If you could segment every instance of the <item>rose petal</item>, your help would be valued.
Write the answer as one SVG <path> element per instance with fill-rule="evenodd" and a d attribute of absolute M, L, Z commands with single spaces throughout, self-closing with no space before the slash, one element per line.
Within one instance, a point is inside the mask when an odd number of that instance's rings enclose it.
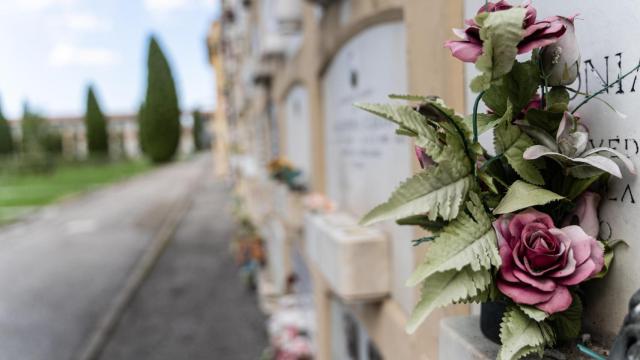
<path fill-rule="evenodd" d="M 557 287 L 554 281 L 550 279 L 540 279 L 532 277 L 523 272 L 518 269 L 514 269 L 513 274 L 517 279 L 523 282 L 540 290 L 548 292 L 548 291 L 552 291 Z"/>
<path fill-rule="evenodd" d="M 539 270 L 534 269 L 529 262 L 528 258 L 524 258 L 524 271 L 534 276 L 541 276 L 549 272 L 551 272 L 555 270 L 564 266 L 564 264 L 560 261 L 559 261 L 555 264 L 545 269 Z"/>
<path fill-rule="evenodd" d="M 589 258 L 591 254 L 591 245 L 595 240 L 594 238 L 586 234 L 582 228 L 578 226 L 573 225 L 559 229 L 562 233 L 566 234 L 567 237 L 571 239 L 571 249 L 573 249 L 576 263 L 579 266 Z"/>
<path fill-rule="evenodd" d="M 523 39 L 525 39 L 529 37 L 535 33 L 535 32 L 548 29 L 551 25 L 551 23 L 542 21 L 531 25 L 526 28 L 524 33 L 523 35 Z"/>
<path fill-rule="evenodd" d="M 499 253 L 501 257 L 502 261 L 502 265 L 500 267 L 500 274 L 504 280 L 511 282 L 518 282 L 518 279 L 513 275 L 514 267 L 513 258 L 511 254 L 511 250 L 507 247 L 503 247 L 499 249 Z"/>
<path fill-rule="evenodd" d="M 515 302 L 520 304 L 533 305 L 549 301 L 553 296 L 554 292 L 545 292 L 526 285 L 523 285 L 510 283 L 498 278 L 496 282 L 498 289 L 504 294 L 510 298 Z"/>
<path fill-rule="evenodd" d="M 464 29 L 457 28 L 453 28 L 452 31 L 454 34 L 462 40 L 467 40 L 467 37 Z"/>
<path fill-rule="evenodd" d="M 528 268 L 526 263 L 527 259 L 525 257 L 524 260 L 525 264 L 520 257 L 520 251 L 523 246 L 521 242 L 517 242 L 519 243 L 516 243 L 515 247 L 512 251 L 512 257 L 517 267 L 524 271 L 530 272 Z"/>
<path fill-rule="evenodd" d="M 498 245 L 501 249 L 504 246 L 510 246 L 511 235 L 508 230 L 509 223 L 513 215 L 503 215 L 498 218 L 493 224 L 494 229 L 496 233 L 498 240 Z"/>
<path fill-rule="evenodd" d="M 604 246 L 598 241 L 594 241 L 591 246 L 591 260 L 594 261 L 595 267 L 594 271 L 591 275 L 590 278 L 596 275 L 601 272 L 604 266 L 605 261 L 604 260 Z"/>
<path fill-rule="evenodd" d="M 538 309 L 542 310 L 549 314 L 553 314 L 555 313 L 564 311 L 568 309 L 572 303 L 572 297 L 570 293 L 567 288 L 563 286 L 559 286 L 552 294 L 554 295 L 547 301 L 535 305 Z"/>
<path fill-rule="evenodd" d="M 581 265 L 576 267 L 575 271 L 567 277 L 563 278 L 558 281 L 561 285 L 571 286 L 579 284 L 591 277 L 593 273 L 596 269 L 596 265 L 593 260 L 589 259 Z"/>
<path fill-rule="evenodd" d="M 564 268 L 550 274 L 548 274 L 552 277 L 564 277 L 570 275 L 575 272 L 576 266 L 576 262 L 573 254 L 573 250 L 571 249 L 570 248 L 567 258 L 567 263 Z"/>
<path fill-rule="evenodd" d="M 482 45 L 474 44 L 468 41 L 449 41 L 445 43 L 445 47 L 449 48 L 451 51 L 453 56 L 464 62 L 475 63 L 482 53 Z"/>
<path fill-rule="evenodd" d="M 599 230 L 598 208 L 601 198 L 599 194 L 588 191 L 582 194 L 576 201 L 576 208 L 563 220 L 563 226 L 576 225 L 575 220 L 577 217 L 577 223 L 585 232 L 585 233 L 594 238 L 598 236 Z"/>
<path fill-rule="evenodd" d="M 509 225 L 509 230 L 512 235 L 520 238 L 523 230 L 526 225 L 533 222 L 538 222 L 543 224 L 548 228 L 555 228 L 553 221 L 549 215 L 543 213 L 536 210 L 532 208 L 530 208 L 514 216 Z"/>

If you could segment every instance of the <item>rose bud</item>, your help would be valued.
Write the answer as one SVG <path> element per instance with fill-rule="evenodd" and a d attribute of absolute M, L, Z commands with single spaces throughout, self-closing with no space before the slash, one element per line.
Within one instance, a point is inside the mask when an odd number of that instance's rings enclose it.
<path fill-rule="evenodd" d="M 599 224 L 598 209 L 601 199 L 600 195 L 590 191 L 586 191 L 576 199 L 576 208 L 564 219 L 563 226 L 576 225 L 580 226 L 589 236 L 597 237 L 599 233 Z"/>
<path fill-rule="evenodd" d="M 577 78 L 579 74 L 580 53 L 575 33 L 574 21 L 575 17 L 566 18 L 562 17 L 557 17 L 558 21 L 562 22 L 566 29 L 565 33 L 562 35 L 558 41 L 541 49 L 540 57 L 542 66 L 543 74 L 547 79 L 547 86 L 564 86 L 572 84 Z"/>

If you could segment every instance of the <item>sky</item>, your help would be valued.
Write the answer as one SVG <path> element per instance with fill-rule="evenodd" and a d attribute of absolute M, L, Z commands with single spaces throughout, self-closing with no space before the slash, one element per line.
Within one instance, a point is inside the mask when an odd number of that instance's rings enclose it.
<path fill-rule="evenodd" d="M 211 22 L 219 12 L 219 0 L 0 0 L 0 90 L 0 103 L 5 116 L 12 119 L 21 117 L 24 102 L 28 101 L 31 108 L 47 116 L 70 116 L 83 114 L 86 100 L 86 89 L 89 83 L 94 84 L 103 111 L 108 114 L 115 114 L 136 112 L 144 96 L 146 81 L 146 57 L 149 33 L 156 35 L 170 63 L 177 87 L 181 108 L 186 111 L 195 108 L 211 110 L 215 105 L 215 79 L 207 58 L 206 37 Z"/>

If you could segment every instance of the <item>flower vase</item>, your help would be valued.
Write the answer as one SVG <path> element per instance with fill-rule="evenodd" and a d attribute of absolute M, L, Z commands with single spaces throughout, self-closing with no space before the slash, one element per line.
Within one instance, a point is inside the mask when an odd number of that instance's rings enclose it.
<path fill-rule="evenodd" d="M 480 324 L 481 332 L 486 338 L 499 345 L 501 344 L 500 337 L 500 325 L 504 314 L 506 310 L 506 304 L 503 302 L 489 302 L 481 304 Z"/>

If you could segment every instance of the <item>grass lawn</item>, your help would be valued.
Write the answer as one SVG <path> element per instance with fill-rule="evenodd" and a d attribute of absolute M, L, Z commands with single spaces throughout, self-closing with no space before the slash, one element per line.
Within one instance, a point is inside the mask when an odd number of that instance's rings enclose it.
<path fill-rule="evenodd" d="M 60 164 L 52 174 L 0 174 L 0 224 L 11 222 L 20 216 L 33 210 L 38 207 L 54 202 L 64 197 L 89 190 L 110 183 L 135 175 L 151 168 L 149 163 L 141 161 L 134 162 L 90 163 Z"/>

